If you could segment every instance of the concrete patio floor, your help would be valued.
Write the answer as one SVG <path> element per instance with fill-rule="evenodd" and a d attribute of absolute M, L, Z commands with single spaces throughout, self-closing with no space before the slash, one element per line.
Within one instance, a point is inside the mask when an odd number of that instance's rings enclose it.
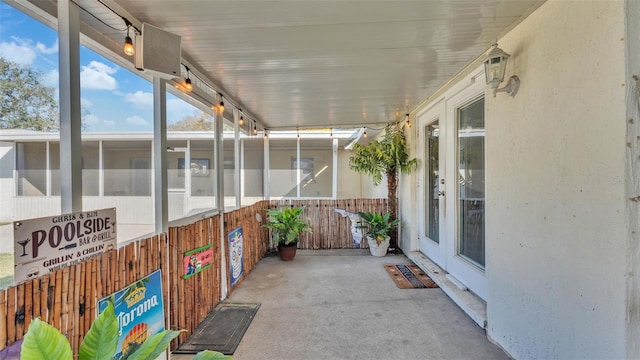
<path fill-rule="evenodd" d="M 509 359 L 506 354 L 488 340 L 483 329 L 479 327 L 439 289 L 398 289 L 384 269 L 383 264 L 411 263 L 404 255 L 388 255 L 382 259 L 369 256 L 368 250 L 330 250 L 300 251 L 292 262 L 282 262 L 276 257 L 266 257 L 231 295 L 228 301 L 241 302 L 258 302 L 262 304 L 257 314 L 233 356 L 235 360 L 265 359 Z M 190 359 L 192 355 L 172 355 L 171 360 Z"/>

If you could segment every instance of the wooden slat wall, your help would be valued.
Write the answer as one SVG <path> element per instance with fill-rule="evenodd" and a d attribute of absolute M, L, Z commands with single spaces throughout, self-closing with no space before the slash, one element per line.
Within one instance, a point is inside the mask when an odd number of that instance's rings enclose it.
<path fill-rule="evenodd" d="M 268 234 L 268 230 L 261 227 L 266 219 L 266 209 L 268 205 L 268 201 L 261 201 L 253 205 L 236 210 L 225 214 L 225 236 L 238 227 L 242 227 L 244 241 L 243 245 L 244 259 L 244 273 L 232 289 L 230 285 L 230 267 L 226 266 L 229 294 L 233 291 L 233 289 L 240 285 L 244 279 L 255 267 L 264 256 L 268 248 L 269 243 Z M 230 264 L 230 255 L 227 251 L 227 264 Z M 262 222 L 258 221 L 256 214 L 259 214 Z M 227 243 L 224 248 L 228 249 Z"/>
<path fill-rule="evenodd" d="M 219 214 L 186 226 L 169 228 L 169 291 L 165 298 L 169 298 L 168 308 L 170 328 L 176 330 L 184 330 L 177 339 L 172 342 L 172 349 L 176 348 L 186 340 L 220 300 L 221 294 L 221 274 L 220 270 L 221 256 L 219 236 L 220 223 Z M 197 274 L 186 279 L 182 279 L 183 271 L 183 253 L 212 243 L 214 253 L 213 266 Z"/>
<path fill-rule="evenodd" d="M 310 218 L 313 234 L 304 234 L 298 245 L 299 249 L 326 249 L 351 248 L 350 220 L 334 212 L 335 207 L 351 212 L 366 211 L 386 211 L 387 204 L 385 199 L 356 199 L 351 200 L 296 200 L 262 201 L 250 206 L 224 214 L 224 239 L 220 239 L 220 224 L 219 215 L 201 220 L 186 226 L 169 228 L 168 233 L 137 241 L 120 248 L 22 284 L 0 291 L 0 350 L 23 338 L 31 321 L 38 317 L 58 328 L 69 338 L 75 355 L 79 346 L 95 317 L 97 301 L 159 269 L 163 269 L 163 294 L 170 328 L 185 330 L 172 344 L 173 350 L 183 343 L 221 299 L 221 245 L 228 233 L 239 226 L 243 228 L 245 257 L 244 274 L 236 286 L 251 272 L 266 253 L 269 245 L 268 231 L 262 228 L 266 220 L 266 209 L 285 206 L 306 206 L 304 216 Z M 213 243 L 214 255 L 214 266 L 188 279 L 182 279 L 182 261 L 184 252 Z M 256 220 L 256 214 L 260 214 L 262 221 Z M 230 279 L 228 265 L 226 278 Z M 366 241 L 360 247 L 366 247 Z"/>
<path fill-rule="evenodd" d="M 353 239 L 350 230 L 351 224 L 349 218 L 334 212 L 334 209 L 342 209 L 352 213 L 356 213 L 360 211 L 381 212 L 387 212 L 387 199 L 346 199 L 344 200 L 273 200 L 269 202 L 269 208 L 290 207 L 294 207 L 305 206 L 304 217 L 309 218 L 309 222 L 313 232 L 312 234 L 303 234 L 298 244 L 298 249 L 345 249 L 352 248 Z M 368 248 L 367 241 L 362 241 L 359 248 Z"/>
<path fill-rule="evenodd" d="M 131 282 L 140 278 L 158 269 L 165 254 L 163 236 L 155 236 L 87 260 L 81 263 L 64 268 L 25 283 L 0 291 L 0 350 L 22 339 L 32 320 L 38 317 L 54 326 L 67 336 L 76 355 L 83 338 L 95 318 L 97 301 Z M 139 254 L 147 253 L 140 248 L 157 250 L 153 261 L 141 261 Z"/>

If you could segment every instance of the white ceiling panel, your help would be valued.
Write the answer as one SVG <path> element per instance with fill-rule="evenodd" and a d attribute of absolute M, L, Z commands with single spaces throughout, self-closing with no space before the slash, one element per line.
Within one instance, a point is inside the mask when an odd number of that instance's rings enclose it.
<path fill-rule="evenodd" d="M 101 0 L 117 10 L 123 10 L 136 21 L 146 22 L 181 36 L 183 56 L 193 68 L 222 90 L 229 99 L 257 117 L 268 128 L 290 128 L 356 126 L 385 123 L 402 117 L 464 67 L 489 48 L 495 39 L 508 31 L 545 0 L 499 0 L 339 1 L 302 0 L 290 1 L 144 0 Z M 123 41 L 123 34 L 109 29 L 83 11 L 82 20 L 85 25 L 104 35 L 104 39 L 93 39 L 113 49 Z M 118 28 L 124 28 L 122 21 L 97 0 L 76 0 L 87 11 Z M 46 9 L 54 1 L 30 0 L 33 5 Z"/>

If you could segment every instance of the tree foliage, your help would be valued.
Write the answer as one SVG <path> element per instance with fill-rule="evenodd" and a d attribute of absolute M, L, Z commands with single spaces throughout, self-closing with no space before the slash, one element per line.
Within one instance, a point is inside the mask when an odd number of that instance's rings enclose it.
<path fill-rule="evenodd" d="M 10 129 L 14 128 L 29 129 L 41 131 L 49 131 L 58 128 L 58 110 L 55 98 L 55 88 L 44 85 L 42 81 L 44 74 L 40 71 L 23 66 L 0 57 L 0 128 Z"/>
<path fill-rule="evenodd" d="M 181 120 L 173 124 L 168 125 L 168 130 L 173 131 L 214 131 L 214 125 L 213 118 L 209 115 L 203 112 L 199 114 L 192 115 L 190 116 L 186 116 Z"/>
<path fill-rule="evenodd" d="M 353 148 L 355 155 L 349 158 L 349 165 L 351 169 L 370 176 L 376 186 L 380 184 L 384 174 L 387 180 L 388 200 L 388 204 L 391 221 L 397 219 L 397 175 L 400 173 L 408 174 L 415 170 L 417 166 L 417 158 L 410 159 L 405 136 L 402 128 L 398 125 L 390 125 L 385 128 L 385 132 L 382 139 L 372 141 L 365 145 L 355 144 Z M 392 237 L 392 247 L 394 247 L 396 240 L 395 232 Z"/>
<path fill-rule="evenodd" d="M 365 145 L 355 144 L 353 148 L 355 155 L 350 158 L 350 169 L 369 175 L 376 186 L 380 184 L 384 175 L 395 174 L 399 172 L 407 174 L 415 170 L 417 163 L 416 159 L 409 159 L 409 153 L 404 134 L 401 128 L 395 125 L 388 125 L 385 129 L 384 135 L 382 139 L 372 141 Z"/>

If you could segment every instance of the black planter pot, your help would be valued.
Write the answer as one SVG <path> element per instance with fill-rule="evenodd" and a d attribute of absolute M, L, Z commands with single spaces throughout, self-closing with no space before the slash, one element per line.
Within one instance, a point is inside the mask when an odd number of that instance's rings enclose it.
<path fill-rule="evenodd" d="M 278 245 L 278 252 L 279 256 L 282 261 L 289 261 L 293 260 L 296 254 L 297 246 L 297 241 L 296 243 L 292 243 L 287 245 Z"/>

